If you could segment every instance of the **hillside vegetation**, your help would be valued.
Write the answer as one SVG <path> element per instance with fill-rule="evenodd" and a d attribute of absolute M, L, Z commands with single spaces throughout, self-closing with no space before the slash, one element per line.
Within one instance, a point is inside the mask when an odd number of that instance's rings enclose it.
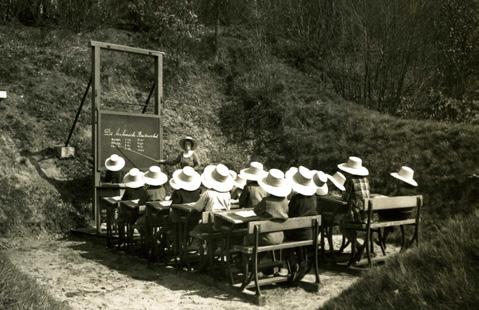
<path fill-rule="evenodd" d="M 479 289 L 479 269 L 476 263 L 479 258 L 479 243 L 477 238 L 470 238 L 479 234 L 479 219 L 476 215 L 468 218 L 456 217 L 449 220 L 426 233 L 428 242 L 422 244 L 420 248 L 405 253 L 392 258 L 382 268 L 374 268 L 339 297 L 327 303 L 323 309 L 392 309 L 405 308 L 413 309 L 417 308 L 426 309 L 475 309 L 479 301 L 477 293 Z"/>

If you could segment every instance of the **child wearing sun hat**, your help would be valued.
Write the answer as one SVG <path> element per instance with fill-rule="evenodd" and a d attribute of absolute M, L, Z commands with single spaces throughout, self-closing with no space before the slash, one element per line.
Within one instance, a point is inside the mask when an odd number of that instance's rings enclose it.
<path fill-rule="evenodd" d="M 230 192 L 234 185 L 234 181 L 230 173 L 230 171 L 224 164 L 220 164 L 216 165 L 208 165 L 204 170 L 201 176 L 201 182 L 206 189 L 200 196 L 197 202 L 191 207 L 194 209 L 200 214 L 200 212 L 209 211 L 229 210 L 231 206 L 231 196 Z M 191 236 L 193 236 L 197 233 L 211 232 L 211 226 L 203 223 L 199 223 L 199 215 L 196 221 L 196 225 L 193 229 Z M 193 243 L 191 246 L 197 248 L 201 245 Z M 216 247 L 213 243 L 209 244 L 214 248 Z"/>
<path fill-rule="evenodd" d="M 185 166 L 184 168 L 176 170 L 173 174 L 170 180 L 169 184 L 174 190 L 171 197 L 173 204 L 178 204 L 195 202 L 199 199 L 200 195 L 201 177 L 199 173 L 189 166 Z"/>
<path fill-rule="evenodd" d="M 327 181 L 329 181 L 333 186 L 328 186 L 328 195 L 342 199 L 344 195 L 345 191 L 345 187 L 346 179 L 345 175 L 338 171 L 331 175 L 327 174 Z"/>
<path fill-rule="evenodd" d="M 144 175 L 140 170 L 136 168 L 132 168 L 123 178 L 123 182 L 126 188 L 125 192 L 121 198 L 122 201 L 127 201 L 131 200 L 135 201 L 139 204 L 144 204 L 147 198 L 146 191 L 144 187 L 145 182 Z M 131 221 L 127 217 L 128 213 L 124 206 L 120 205 L 117 221 L 118 225 L 118 231 L 120 240 L 120 244 L 122 244 L 124 240 L 125 232 L 125 225 L 127 221 Z M 132 224 L 135 222 L 130 222 Z"/>
<path fill-rule="evenodd" d="M 240 208 L 254 208 L 263 198 L 267 196 L 267 193 L 259 186 L 258 181 L 263 178 L 266 177 L 267 173 L 260 162 L 254 161 L 250 163 L 249 167 L 241 170 L 238 176 L 246 180 L 246 185 L 245 185 L 241 194 L 239 197 L 239 204 Z"/>
<path fill-rule="evenodd" d="M 393 189 L 389 194 L 391 196 L 404 196 L 417 195 L 417 188 L 418 184 L 414 178 L 414 170 L 407 166 L 402 166 L 398 172 L 391 172 Z M 413 208 L 407 208 L 399 210 L 383 210 L 377 213 L 381 221 L 396 220 L 405 220 L 411 218 L 412 214 Z M 394 229 L 394 227 L 386 227 L 383 234 L 382 239 L 383 246 L 386 247 L 386 241 L 387 237 Z"/>
<path fill-rule="evenodd" d="M 343 173 L 346 173 L 345 189 L 343 199 L 348 205 L 348 211 L 343 219 L 343 223 L 347 222 L 352 223 L 364 224 L 367 220 L 366 207 L 364 204 L 364 199 L 370 197 L 370 187 L 368 178 L 369 172 L 367 168 L 362 165 L 362 160 L 358 157 L 350 156 L 347 162 L 339 164 L 338 167 Z M 343 227 L 343 233 L 350 241 L 357 240 L 357 234 L 355 230 L 345 229 Z M 360 246 L 359 242 L 355 242 L 357 249 L 356 255 L 352 260 L 359 260 L 362 254 L 364 248 L 364 244 Z"/>
<path fill-rule="evenodd" d="M 254 212 L 259 216 L 267 219 L 284 220 L 288 220 L 288 202 L 287 197 L 291 191 L 291 184 L 286 180 L 283 172 L 277 169 L 272 169 L 268 172 L 267 176 L 257 181 L 259 185 L 268 195 L 261 200 L 259 204 L 254 208 Z M 260 235 L 260 245 L 271 245 L 283 243 L 284 236 L 283 232 L 274 232 L 272 233 L 265 233 Z M 248 244 L 254 243 L 250 235 L 245 242 Z"/>
<path fill-rule="evenodd" d="M 137 228 L 141 235 L 144 235 L 145 231 L 145 224 L 146 220 L 145 215 L 145 207 L 144 203 L 149 202 L 157 201 L 161 201 L 165 200 L 166 195 L 166 191 L 163 185 L 168 181 L 167 175 L 162 171 L 160 167 L 156 166 L 151 166 L 148 170 L 144 175 L 144 184 L 145 195 L 144 200 L 139 202 L 138 217 L 135 222 Z"/>
<path fill-rule="evenodd" d="M 303 166 L 297 168 L 295 173 L 290 176 L 289 180 L 294 193 L 291 197 L 288 207 L 288 217 L 297 217 L 317 215 L 317 203 L 316 192 L 318 188 L 314 180 L 317 173 Z M 290 251 L 288 257 L 290 264 L 292 267 L 292 277 L 293 281 L 297 281 L 301 280 L 309 269 L 311 261 L 309 258 L 310 251 L 307 249 L 299 248 L 294 251 Z M 311 228 L 305 228 L 286 231 L 286 239 L 296 241 L 311 240 L 313 236 Z"/>
<path fill-rule="evenodd" d="M 105 183 L 121 183 L 122 181 L 123 176 L 122 169 L 124 168 L 125 164 L 125 160 L 120 156 L 116 154 L 112 154 L 112 155 L 108 157 L 105 161 L 105 165 L 106 171 L 103 177 L 102 178 L 102 182 Z"/>
<path fill-rule="evenodd" d="M 362 160 L 358 157 L 350 156 L 347 162 L 338 165 L 338 168 L 347 174 L 345 185 L 344 199 L 348 204 L 350 212 L 348 212 L 350 221 L 360 223 L 364 223 L 366 219 L 364 199 L 370 197 L 370 187 L 368 178 L 369 172 L 362 164 Z"/>

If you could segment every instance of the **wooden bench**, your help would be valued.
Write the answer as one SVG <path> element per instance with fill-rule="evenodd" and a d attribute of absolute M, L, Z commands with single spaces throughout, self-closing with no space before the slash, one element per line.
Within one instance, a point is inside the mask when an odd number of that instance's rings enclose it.
<path fill-rule="evenodd" d="M 365 224 L 361 223 L 346 223 L 344 227 L 351 230 L 358 231 L 365 231 L 366 234 L 364 242 L 366 253 L 367 265 L 371 267 L 372 266 L 371 251 L 371 235 L 373 231 L 387 227 L 395 227 L 399 226 L 401 228 L 402 238 L 401 247 L 403 250 L 405 246 L 404 225 L 410 225 L 414 226 L 414 232 L 412 237 L 407 246 L 411 245 L 414 241 L 418 247 L 419 239 L 419 230 L 420 210 L 423 204 L 423 195 L 416 195 L 414 196 L 405 196 L 387 197 L 385 196 L 365 199 L 364 202 L 367 207 L 367 221 Z M 401 211 L 406 209 L 415 209 L 416 212 L 413 218 L 393 220 L 373 220 L 375 213 L 386 210 L 391 211 Z M 357 240 L 351 240 L 352 244 L 352 251 L 351 256 L 352 260 L 355 255 L 356 244 Z M 350 264 L 353 263 L 351 259 Z"/>
<path fill-rule="evenodd" d="M 243 261 L 244 277 L 240 289 L 243 291 L 248 288 L 255 287 L 255 293 L 257 301 L 260 305 L 264 304 L 264 298 L 261 294 L 260 286 L 268 285 L 276 283 L 285 282 L 289 280 L 291 276 L 276 276 L 268 278 L 259 279 L 258 274 L 260 264 L 258 254 L 267 252 L 311 246 L 314 250 L 314 261 L 315 283 L 315 288 L 319 289 L 320 281 L 318 267 L 318 241 L 319 227 L 321 223 L 321 215 L 311 216 L 291 218 L 283 222 L 273 221 L 274 220 L 253 221 L 248 223 L 248 235 L 254 236 L 254 245 L 238 245 L 234 246 L 234 250 L 243 253 L 245 259 Z M 281 232 L 288 230 L 301 229 L 303 228 L 312 228 L 312 240 L 292 241 L 284 241 L 283 243 L 275 245 L 267 245 L 261 246 L 259 243 L 261 233 Z M 252 265 L 252 273 L 249 269 L 250 264 Z M 288 273 L 291 274 L 291 269 Z"/>

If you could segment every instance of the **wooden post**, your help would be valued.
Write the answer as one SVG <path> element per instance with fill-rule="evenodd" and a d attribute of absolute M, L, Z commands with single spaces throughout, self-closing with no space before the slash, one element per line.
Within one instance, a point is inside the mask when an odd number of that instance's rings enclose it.
<path fill-rule="evenodd" d="M 100 106 L 101 98 L 100 69 L 100 54 L 101 50 L 99 46 L 92 46 L 92 108 L 91 106 L 92 114 L 92 138 L 93 162 L 94 160 L 93 169 L 93 192 L 94 214 L 96 229 L 98 235 L 101 231 L 100 216 L 100 209 L 98 193 L 98 187 L 100 184 L 100 175 L 98 169 L 98 139 L 97 135 L 98 129 L 98 115 Z"/>
<path fill-rule="evenodd" d="M 163 96 L 163 74 L 162 76 L 163 68 L 163 56 L 164 55 L 160 54 L 155 57 L 155 81 L 156 85 L 155 90 L 155 105 L 154 114 L 158 115 L 160 124 L 159 128 L 160 128 L 159 132 L 160 146 L 160 159 L 163 159 L 163 130 L 161 118 L 162 103 L 161 100 Z"/>

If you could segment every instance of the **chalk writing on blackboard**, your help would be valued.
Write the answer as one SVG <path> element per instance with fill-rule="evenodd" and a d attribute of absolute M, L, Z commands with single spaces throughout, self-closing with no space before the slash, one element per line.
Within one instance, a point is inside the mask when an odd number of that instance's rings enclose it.
<path fill-rule="evenodd" d="M 99 120 L 99 144 L 98 167 L 103 168 L 105 159 L 112 154 L 118 153 L 120 149 L 132 152 L 124 152 L 119 155 L 126 157 L 126 169 L 135 166 L 139 168 L 147 168 L 155 163 L 150 158 L 160 158 L 160 121 L 159 116 L 138 114 L 126 114 L 102 111 Z"/>

